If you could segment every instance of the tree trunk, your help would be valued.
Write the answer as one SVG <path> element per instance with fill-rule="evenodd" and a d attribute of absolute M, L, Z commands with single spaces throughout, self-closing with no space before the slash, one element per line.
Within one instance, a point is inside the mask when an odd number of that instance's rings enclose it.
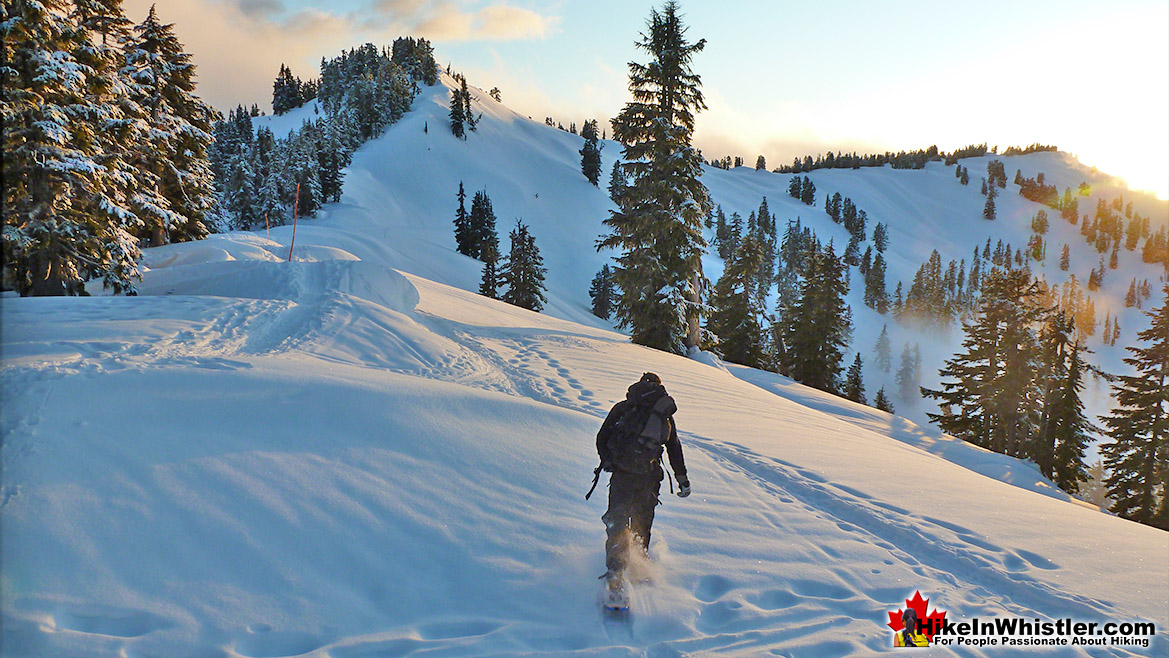
<path fill-rule="evenodd" d="M 36 257 L 36 264 L 30 294 L 34 296 L 64 296 L 66 292 L 64 282 L 61 276 L 61 265 L 53 256 L 45 251 L 40 251 Z"/>
<path fill-rule="evenodd" d="M 701 302 L 701 286 L 702 274 L 700 263 L 698 269 L 692 276 L 687 296 L 690 305 L 687 310 L 687 321 L 688 329 L 684 344 L 688 352 L 700 344 L 700 315 L 699 306 Z"/>

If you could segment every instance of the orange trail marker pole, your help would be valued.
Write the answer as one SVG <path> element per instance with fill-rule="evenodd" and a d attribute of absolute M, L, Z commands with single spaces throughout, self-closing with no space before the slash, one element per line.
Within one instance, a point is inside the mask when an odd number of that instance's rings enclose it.
<path fill-rule="evenodd" d="M 294 206 L 294 226 L 288 259 L 289 263 L 292 258 L 294 245 L 299 203 L 299 191 L 300 185 L 298 182 L 296 190 L 296 198 Z"/>
<path fill-rule="evenodd" d="M 265 212 L 265 217 L 266 235 L 269 240 L 270 240 L 270 229 L 269 225 L 268 212 Z"/>

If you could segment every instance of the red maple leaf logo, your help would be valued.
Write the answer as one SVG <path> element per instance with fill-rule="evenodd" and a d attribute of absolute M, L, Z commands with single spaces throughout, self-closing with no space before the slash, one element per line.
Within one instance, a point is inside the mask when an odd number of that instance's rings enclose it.
<path fill-rule="evenodd" d="M 919 591 L 915 591 L 914 598 L 905 600 L 906 608 L 911 608 L 917 613 L 917 617 L 921 624 L 922 634 L 926 636 L 928 640 L 932 642 L 936 630 L 940 629 L 946 615 L 946 611 L 939 611 L 935 608 L 933 612 L 927 615 L 928 599 L 923 599 Z M 898 632 L 904 629 L 903 617 L 904 609 L 899 608 L 896 612 L 888 612 L 889 620 L 888 626 L 894 631 Z"/>

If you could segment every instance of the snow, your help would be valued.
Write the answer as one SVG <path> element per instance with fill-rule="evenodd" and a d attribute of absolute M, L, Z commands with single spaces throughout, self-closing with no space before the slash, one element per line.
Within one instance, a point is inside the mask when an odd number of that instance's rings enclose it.
<path fill-rule="evenodd" d="M 1101 513 L 1054 490 L 1030 465 L 980 450 L 913 423 L 702 354 L 687 359 L 637 346 L 587 310 L 587 284 L 609 255 L 593 250 L 609 201 L 579 174 L 580 138 L 527 120 L 472 88 L 483 119 L 465 143 L 454 139 L 445 124 L 447 90 L 426 88 L 410 114 L 355 154 L 342 201 L 298 225 L 292 262 L 287 262 L 292 226 L 146 250 L 140 297 L 3 299 L 1 552 L 3 656 L 179 656 L 347 658 L 429 652 L 442 655 L 868 655 L 892 646 L 886 617 L 916 591 L 962 620 L 1007 614 L 1027 617 L 1154 621 L 1160 631 L 1151 648 L 1111 649 L 1111 655 L 1158 655 L 1169 646 L 1169 534 Z M 658 372 L 679 405 L 678 423 L 694 493 L 683 501 L 663 491 L 651 550 L 653 585 L 634 587 L 632 625 L 614 629 L 599 612 L 605 490 L 584 501 L 595 459 L 594 436 L 606 412 L 643 371 Z M 974 229 L 936 232 L 937 222 L 970 221 L 978 190 L 941 186 L 950 169 L 811 173 L 819 190 L 849 195 L 875 221 L 890 221 L 893 253 L 910 237 L 968 254 Z M 520 216 L 529 225 L 549 269 L 548 309 L 541 315 L 476 295 L 480 264 L 455 253 L 451 223 L 460 179 L 469 191 L 487 188 L 502 229 Z M 785 196 L 787 177 L 750 170 L 707 170 L 707 183 L 727 212 L 753 209 L 765 193 L 776 214 L 824 215 Z M 871 345 L 882 322 L 854 303 L 861 346 Z M 1025 155 L 1017 160 L 1057 175 L 1048 159 Z M 920 264 L 907 261 L 891 267 L 891 281 Z M 909 334 L 890 324 L 895 354 Z M 1001 648 L 934 651 L 991 656 Z M 1053 655 L 1100 655 L 1068 647 Z M 619 149 L 608 143 L 606 170 Z M 1001 195 L 1003 218 L 1015 202 Z M 1126 336 L 1139 324 L 1125 315 Z"/>

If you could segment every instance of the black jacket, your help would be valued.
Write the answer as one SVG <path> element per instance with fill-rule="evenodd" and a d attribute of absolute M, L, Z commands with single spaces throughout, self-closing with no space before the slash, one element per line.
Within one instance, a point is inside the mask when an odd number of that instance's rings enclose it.
<path fill-rule="evenodd" d="M 613 432 L 613 428 L 629 406 L 636 404 L 636 400 L 643 395 L 665 395 L 665 389 L 659 384 L 648 382 L 639 382 L 629 387 L 626 399 L 616 404 L 609 413 L 597 434 L 597 451 L 605 470 L 613 470 L 613 462 L 608 444 Z M 669 457 L 669 463 L 678 482 L 688 482 L 687 474 L 682 450 L 673 418 L 667 416 L 668 436 L 664 443 L 665 450 Z"/>

